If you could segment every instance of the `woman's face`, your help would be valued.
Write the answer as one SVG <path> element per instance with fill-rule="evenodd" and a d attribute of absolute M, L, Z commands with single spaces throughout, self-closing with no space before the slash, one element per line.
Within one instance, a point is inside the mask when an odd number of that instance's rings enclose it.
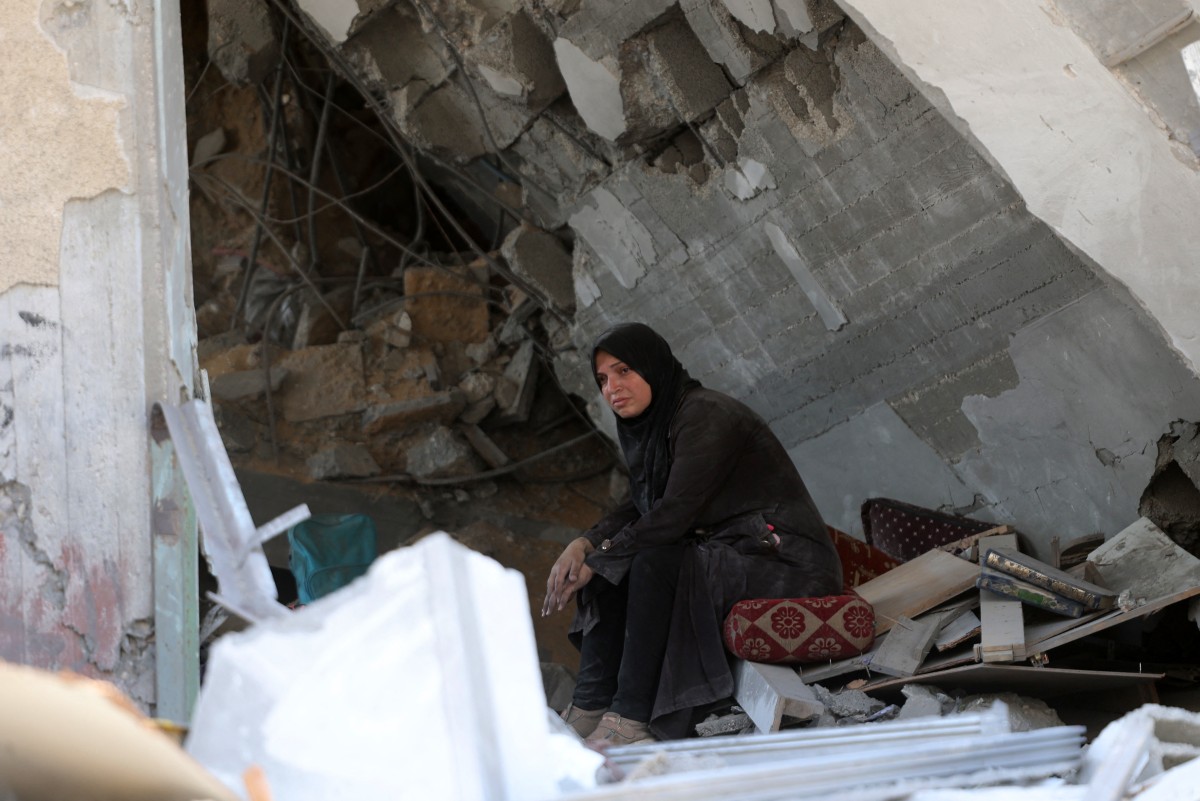
<path fill-rule="evenodd" d="M 652 389 L 639 373 L 614 356 L 602 350 L 596 353 L 595 366 L 596 378 L 604 399 L 617 415 L 626 419 L 635 418 L 644 412 L 652 401 Z"/>

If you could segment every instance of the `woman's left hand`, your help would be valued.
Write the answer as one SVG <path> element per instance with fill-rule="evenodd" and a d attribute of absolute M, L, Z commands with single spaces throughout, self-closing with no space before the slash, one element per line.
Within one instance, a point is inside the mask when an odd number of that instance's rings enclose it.
<path fill-rule="evenodd" d="M 551 569 L 547 584 L 547 591 L 542 610 L 542 616 L 546 616 L 556 611 L 561 611 L 576 592 L 589 582 L 595 572 L 583 560 L 593 549 L 590 543 L 584 538 L 579 538 L 568 545 Z"/>

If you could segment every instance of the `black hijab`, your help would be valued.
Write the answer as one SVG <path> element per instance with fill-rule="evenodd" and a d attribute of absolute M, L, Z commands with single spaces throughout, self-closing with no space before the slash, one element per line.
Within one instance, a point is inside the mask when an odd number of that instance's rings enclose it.
<path fill-rule="evenodd" d="M 651 386 L 651 404 L 636 418 L 616 417 L 619 441 L 630 472 L 632 499 L 640 514 L 645 514 L 664 493 L 670 468 L 670 452 L 668 438 L 671 423 L 684 392 L 700 384 L 690 377 L 673 354 L 667 342 L 654 330 L 642 323 L 618 324 L 605 332 L 595 341 L 592 353 L 592 364 L 594 369 L 597 351 L 609 353 L 636 371 Z"/>

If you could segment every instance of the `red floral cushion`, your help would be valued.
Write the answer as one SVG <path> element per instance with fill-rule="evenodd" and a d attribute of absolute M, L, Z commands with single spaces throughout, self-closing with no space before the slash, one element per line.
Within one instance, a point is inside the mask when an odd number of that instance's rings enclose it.
<path fill-rule="evenodd" d="M 791 664 L 818 662 L 847 658 L 865 652 L 874 642 L 874 613 L 871 605 L 856 595 L 843 595 L 786 599 L 761 599 L 740 601 L 733 606 L 724 623 L 724 642 L 730 652 L 748 661 Z"/>

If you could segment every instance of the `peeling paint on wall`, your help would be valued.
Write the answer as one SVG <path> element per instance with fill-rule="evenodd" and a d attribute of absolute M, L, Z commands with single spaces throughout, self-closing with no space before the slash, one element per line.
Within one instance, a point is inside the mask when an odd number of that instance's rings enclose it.
<path fill-rule="evenodd" d="M 125 103 L 72 85 L 65 57 L 37 25 L 40 3 L 29 0 L 8 0 L 0 6 L 0 40 L 4 45 L 4 67 L 0 72 L 0 186 L 4 187 L 3 213 L 0 217 L 0 240 L 5 243 L 6 257 L 0 261 L 0 293 L 18 283 L 58 285 L 59 244 L 63 206 L 69 199 L 91 197 L 109 188 L 126 186 L 131 176 L 118 133 L 118 117 Z M 62 4 L 86 8 L 86 4 Z"/>

